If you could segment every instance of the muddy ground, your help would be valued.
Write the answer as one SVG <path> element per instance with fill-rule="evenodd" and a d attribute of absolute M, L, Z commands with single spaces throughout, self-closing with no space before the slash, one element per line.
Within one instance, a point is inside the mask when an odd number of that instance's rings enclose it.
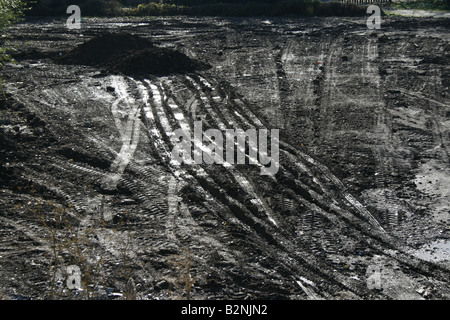
<path fill-rule="evenodd" d="M 0 104 L 1 155 L 0 206 L 0 297 L 7 299 L 446 299 L 450 298 L 449 234 L 450 182 L 449 34 L 448 19 L 396 17 L 384 20 L 381 30 L 368 30 L 364 18 L 258 19 L 167 18 L 137 19 L 83 19 L 82 30 L 67 30 L 63 20 L 30 20 L 13 28 L 12 34 L 17 64 L 7 66 L 2 72 L 5 93 Z M 202 119 L 205 128 L 280 129 L 280 168 L 276 176 L 262 176 L 257 165 L 174 165 L 170 162 L 171 134 L 176 128 L 192 128 L 194 120 Z M 99 49 L 91 54 L 96 63 L 82 63 L 67 52 L 105 33 L 135 35 L 138 45 L 127 43 L 128 52 L 106 62 L 96 60 L 97 55 L 117 53 Z M 173 67 L 166 75 L 154 68 L 152 61 Z M 68 274 L 68 266 L 78 266 L 80 273 Z M 159 60 L 152 50 L 155 46 L 164 52 Z M 142 63 L 142 68 L 124 62 Z M 144 38 L 153 45 L 141 45 Z"/>

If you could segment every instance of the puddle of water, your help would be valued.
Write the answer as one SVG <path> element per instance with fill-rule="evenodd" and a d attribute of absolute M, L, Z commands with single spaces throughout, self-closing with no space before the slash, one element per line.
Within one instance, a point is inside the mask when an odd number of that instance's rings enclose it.
<path fill-rule="evenodd" d="M 426 244 L 419 249 L 414 251 L 412 254 L 421 259 L 433 262 L 446 262 L 450 264 L 450 240 L 437 240 Z"/>

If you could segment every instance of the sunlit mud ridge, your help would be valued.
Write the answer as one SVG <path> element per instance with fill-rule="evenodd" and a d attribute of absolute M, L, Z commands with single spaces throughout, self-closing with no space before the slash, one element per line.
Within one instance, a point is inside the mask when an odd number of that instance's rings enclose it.
<path fill-rule="evenodd" d="M 434 173 L 435 181 L 449 176 L 447 163 L 436 175 L 438 164 L 448 160 L 448 95 L 448 71 L 439 59 L 449 60 L 444 40 L 438 39 L 449 30 L 432 20 L 423 22 L 423 28 L 434 28 L 432 37 L 399 17 L 398 25 L 376 34 L 368 32 L 362 20 L 338 20 L 274 21 L 269 24 L 254 20 L 179 19 L 139 21 L 89 20 L 81 41 L 78 33 L 69 33 L 57 22 L 40 22 L 20 25 L 14 30 L 18 44 L 28 41 L 30 48 L 20 49 L 18 65 L 9 65 L 3 72 L 7 94 L 1 103 L 2 155 L 1 196 L 0 295 L 12 299 L 72 298 L 77 299 L 269 299 L 442 299 L 450 297 L 449 266 L 444 254 L 449 229 L 445 217 L 448 199 L 430 189 L 418 184 Z M 80 64 L 54 64 L 54 58 L 95 36 L 100 29 L 120 30 L 178 51 L 191 60 L 209 64 L 211 69 L 183 69 L 167 75 L 119 73 Z M 261 164 L 247 153 L 247 164 L 173 163 L 174 133 L 178 129 L 194 133 L 194 124 L 200 121 L 203 129 L 280 130 L 278 171 L 273 175 L 261 175 Z M 79 266 L 81 285 L 77 290 L 67 287 L 67 266 Z M 433 43 L 437 58 L 422 71 L 421 55 Z M 420 243 L 439 243 L 439 256 L 429 259 Z M 424 82 L 433 78 L 433 92 Z M 409 32 L 415 32 L 415 42 L 411 42 Z M 407 204 L 398 194 L 409 196 Z M 48 29 L 44 39 L 39 29 Z M 425 148 L 428 158 L 420 158 Z"/>

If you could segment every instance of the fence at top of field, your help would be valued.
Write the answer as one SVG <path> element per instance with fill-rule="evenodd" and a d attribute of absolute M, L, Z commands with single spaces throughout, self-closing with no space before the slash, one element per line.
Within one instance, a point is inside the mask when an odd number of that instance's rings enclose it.
<path fill-rule="evenodd" d="M 341 0 L 338 2 L 342 3 L 361 4 L 368 4 L 385 3 L 392 3 L 392 0 Z"/>

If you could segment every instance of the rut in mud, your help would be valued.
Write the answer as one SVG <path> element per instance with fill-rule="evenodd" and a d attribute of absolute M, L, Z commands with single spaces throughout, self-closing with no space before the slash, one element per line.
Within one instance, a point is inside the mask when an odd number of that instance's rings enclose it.
<path fill-rule="evenodd" d="M 131 296 L 129 283 L 140 299 L 202 298 L 213 299 L 312 299 L 449 298 L 449 264 L 421 259 L 416 251 L 424 241 L 447 240 L 445 213 L 449 199 L 417 186 L 421 164 L 435 169 L 448 159 L 448 99 L 446 91 L 448 68 L 440 59 L 448 60 L 448 44 L 440 38 L 449 30 L 435 21 L 426 19 L 420 29 L 408 29 L 400 17 L 396 28 L 395 22 L 381 34 L 369 32 L 358 19 L 349 19 L 336 28 L 334 19 L 297 21 L 221 20 L 208 19 L 136 21 L 119 23 L 93 19 L 84 33 L 92 38 L 69 49 L 59 25 L 48 23 L 48 39 L 40 39 L 39 24 L 18 25 L 16 33 L 27 32 L 33 49 L 22 48 L 20 64 L 4 69 L 8 97 L 2 103 L 2 213 L 0 219 L 3 236 L 0 249 L 2 294 L 11 298 L 114 298 Z M 275 176 L 262 176 L 258 165 L 173 165 L 171 158 L 173 132 L 179 128 L 193 132 L 194 121 L 202 121 L 203 129 L 280 129 L 280 168 Z M 96 35 L 97 28 L 128 31 L 129 51 L 105 50 L 101 59 L 92 61 L 86 48 L 106 40 Z M 79 265 L 84 289 L 76 292 L 67 289 L 65 271 L 68 265 Z M 382 269 L 382 286 L 374 289 L 366 284 L 373 266 Z M 32 59 L 32 49 L 63 58 L 65 63 Z M 170 64 L 174 71 L 162 74 L 153 70 L 166 70 Z M 116 34 L 106 42 L 113 43 L 122 36 Z M 149 52 L 158 52 L 162 55 L 153 58 Z M 449 177 L 445 171 L 438 179 Z"/>

